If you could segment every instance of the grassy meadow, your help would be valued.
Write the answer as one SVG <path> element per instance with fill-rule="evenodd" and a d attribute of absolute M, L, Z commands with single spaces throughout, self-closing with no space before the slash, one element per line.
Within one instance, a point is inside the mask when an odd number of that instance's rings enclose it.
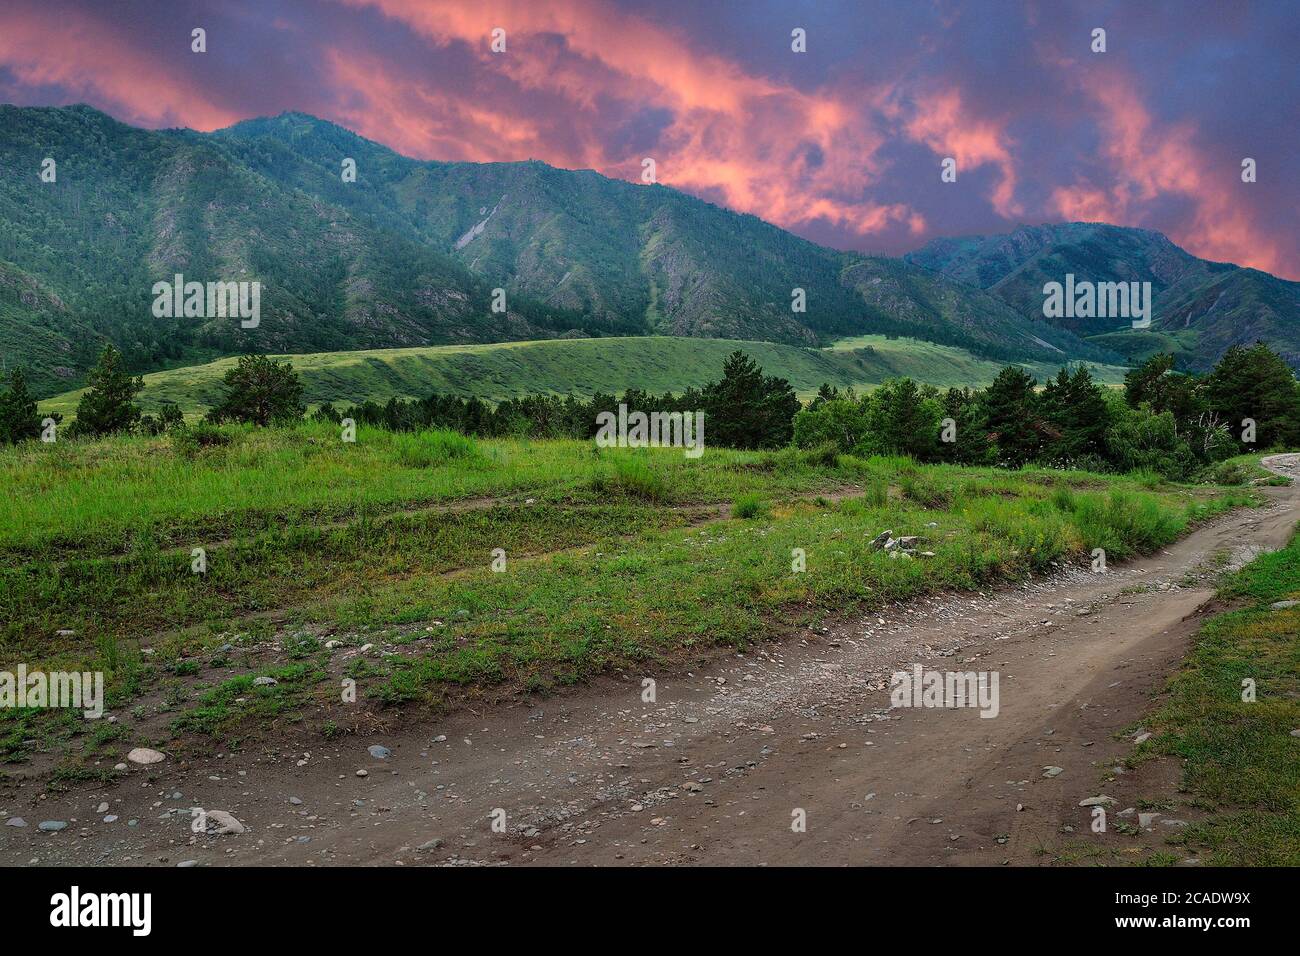
<path fill-rule="evenodd" d="M 235 745 L 246 735 L 283 723 L 308 734 L 335 733 L 365 709 L 444 706 L 456 696 L 519 688 L 541 693 L 603 673 L 679 665 L 816 624 L 828 617 L 940 590 L 984 588 L 1050 570 L 1102 546 L 1113 560 L 1157 549 L 1209 515 L 1252 500 L 1249 492 L 1165 484 L 1153 475 L 1107 476 L 1081 472 L 975 469 L 795 450 L 748 452 L 711 449 L 694 461 L 675 449 L 610 450 L 572 441 L 475 440 L 449 432 L 397 433 L 363 428 L 346 444 L 332 426 L 305 424 L 283 430 L 225 426 L 217 443 L 196 447 L 185 432 L 0 448 L 0 476 L 8 490 L 0 515 L 0 667 L 103 669 L 117 723 L 95 725 L 67 712 L 7 711 L 0 715 L 0 760 L 59 753 L 74 769 L 120 753 L 123 743 Z M 869 543 L 885 529 L 922 537 L 916 558 L 892 558 Z M 357 680 L 362 708 L 340 707 L 337 687 L 342 676 Z M 194 548 L 205 551 L 205 573 L 193 572 Z M 274 686 L 253 687 L 256 676 L 274 676 Z M 806 555 L 806 571 L 792 569 L 798 551 Z"/>
<path fill-rule="evenodd" d="M 343 406 L 368 400 L 421 398 L 431 393 L 496 401 L 531 394 L 571 394 L 588 399 L 594 392 L 621 393 L 632 387 L 657 394 L 702 386 L 715 378 L 727 355 L 739 348 L 752 356 L 769 373 L 788 379 L 802 398 L 812 396 L 822 383 L 864 389 L 892 378 L 911 377 L 938 385 L 983 385 L 992 381 L 1003 364 L 978 357 L 963 349 L 911 339 L 869 335 L 844 340 L 827 349 L 810 349 L 764 342 L 670 337 L 635 337 L 569 339 L 319 353 L 277 356 L 290 362 L 303 380 L 306 401 L 311 407 L 329 402 Z M 161 403 L 174 402 L 188 415 L 197 416 L 216 404 L 221 378 L 237 361 L 227 358 L 204 364 L 147 374 L 140 404 L 147 412 L 156 412 Z M 39 403 L 42 413 L 58 412 L 73 417 L 82 389 L 54 396 Z M 1108 383 L 1123 381 L 1123 368 L 1095 365 L 1097 380 Z M 1056 372 L 1056 366 L 1032 364 L 1025 366 L 1042 381 Z"/>

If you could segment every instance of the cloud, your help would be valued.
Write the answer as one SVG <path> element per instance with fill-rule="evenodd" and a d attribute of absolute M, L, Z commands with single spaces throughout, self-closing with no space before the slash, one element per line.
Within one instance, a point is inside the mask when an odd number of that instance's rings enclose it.
<path fill-rule="evenodd" d="M 1240 162 L 1211 155 L 1197 143 L 1196 128 L 1190 123 L 1159 122 L 1143 102 L 1132 79 L 1120 72 L 1077 70 L 1079 88 L 1093 102 L 1101 144 L 1104 184 L 1081 178 L 1051 191 L 1050 208 L 1065 218 L 1141 226 L 1162 213 L 1162 202 L 1180 200 L 1189 210 L 1163 225 L 1163 230 L 1193 254 L 1214 260 L 1231 262 L 1281 274 L 1288 268 L 1278 243 L 1258 223 L 1245 190 L 1257 187 L 1240 182 Z"/>
<path fill-rule="evenodd" d="M 148 126 L 183 125 L 206 131 L 227 126 L 243 117 L 219 104 L 193 77 L 168 68 L 167 62 L 138 47 L 107 22 L 77 9 L 34 7 L 12 0 L 0 6 L 0 62 L 21 86 L 60 89 L 65 103 L 83 100 L 98 102 L 126 121 Z"/>

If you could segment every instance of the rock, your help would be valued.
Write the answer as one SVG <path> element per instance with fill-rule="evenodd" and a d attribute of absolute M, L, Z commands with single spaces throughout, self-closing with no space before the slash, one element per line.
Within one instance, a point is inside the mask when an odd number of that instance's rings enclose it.
<path fill-rule="evenodd" d="M 56 636 L 63 637 L 75 636 L 76 631 L 71 629 L 60 629 L 56 631 Z"/>
<path fill-rule="evenodd" d="M 376 759 L 387 759 L 391 754 L 389 748 L 379 745 L 371 745 L 368 749 L 369 754 Z"/>
<path fill-rule="evenodd" d="M 179 868 L 191 868 L 197 866 L 198 861 L 193 859 L 180 861 L 175 865 Z"/>
<path fill-rule="evenodd" d="M 329 650 L 335 649 L 341 646 L 343 642 L 339 640 L 330 640 L 325 643 L 324 647 Z"/>
<path fill-rule="evenodd" d="M 364 769 L 359 769 L 354 773 L 358 777 L 367 777 L 369 772 Z"/>
<path fill-rule="evenodd" d="M 1289 609 L 1300 605 L 1300 601 L 1294 600 L 1283 600 L 1270 604 L 1270 609 L 1277 610 Z"/>
<path fill-rule="evenodd" d="M 373 643 L 368 643 L 361 646 L 358 653 L 365 653 L 373 649 L 374 646 Z"/>
<path fill-rule="evenodd" d="M 869 543 L 869 547 L 876 550 L 879 550 L 885 547 L 886 542 L 892 540 L 892 530 L 888 530 L 881 533 Z"/>
<path fill-rule="evenodd" d="M 110 814 L 105 816 L 102 821 L 106 824 L 110 824 L 116 822 L 119 818 L 118 816 Z"/>
<path fill-rule="evenodd" d="M 1189 825 L 1188 821 L 1171 818 L 1164 818 L 1159 821 L 1161 825 L 1176 827 L 1185 827 Z"/>
<path fill-rule="evenodd" d="M 124 771 L 128 769 L 127 763 L 120 762 L 114 765 L 114 771 Z"/>
<path fill-rule="evenodd" d="M 13 816 L 6 821 L 6 825 L 8 826 L 24 828 L 29 826 L 23 818 L 17 816 Z"/>
<path fill-rule="evenodd" d="M 1103 806 L 1113 805 L 1117 801 L 1106 795 L 1102 794 L 1100 795 L 1086 798 L 1078 804 L 1080 807 Z"/>
<path fill-rule="evenodd" d="M 435 850 L 440 848 L 444 845 L 444 841 L 440 838 L 434 838 L 417 847 L 417 851 L 422 851 Z"/>
<path fill-rule="evenodd" d="M 883 546 L 883 549 L 887 552 L 896 552 L 899 548 L 899 544 L 898 540 L 891 537 L 891 538 L 887 540 Z"/>
<path fill-rule="evenodd" d="M 295 796 L 292 796 L 288 798 L 290 804 L 295 805 L 302 805 L 303 801 L 299 798 Z"/>
<path fill-rule="evenodd" d="M 1143 829 L 1149 829 L 1152 825 L 1156 818 L 1161 815 L 1157 812 L 1138 812 L 1138 819 L 1139 827 Z"/>
<path fill-rule="evenodd" d="M 217 834 L 238 834 L 246 832 L 246 827 L 230 813 L 220 810 L 208 810 L 206 814 L 209 826 L 214 823 L 218 826 L 213 832 Z"/>
<path fill-rule="evenodd" d="M 1063 772 L 1063 768 L 1052 766 L 1043 767 L 1043 772 L 1042 776 L 1045 778 L 1054 778 Z"/>
<path fill-rule="evenodd" d="M 165 755 L 158 751 L 148 748 L 138 747 L 131 750 L 128 754 L 128 760 L 134 763 L 144 765 L 148 765 L 160 762 L 165 759 Z"/>
<path fill-rule="evenodd" d="M 1300 738 L 1300 728 L 1290 730 L 1290 736 Z"/>
<path fill-rule="evenodd" d="M 253 685 L 261 687 L 268 686 L 275 686 L 279 683 L 275 679 L 268 676 L 259 676 L 253 680 Z"/>
<path fill-rule="evenodd" d="M 1149 732 L 1144 732 L 1134 738 L 1134 744 L 1139 745 L 1151 738 L 1152 734 Z"/>
<path fill-rule="evenodd" d="M 904 536 L 898 539 L 898 542 L 901 548 L 908 551 L 915 550 L 916 544 L 920 537 L 917 536 Z"/>
<path fill-rule="evenodd" d="M 107 812 L 110 806 L 108 802 L 104 801 L 99 804 L 96 812 L 102 814 Z"/>
<path fill-rule="evenodd" d="M 57 832 L 65 829 L 68 825 L 66 821 L 49 820 L 38 823 L 38 829 L 47 832 Z"/>

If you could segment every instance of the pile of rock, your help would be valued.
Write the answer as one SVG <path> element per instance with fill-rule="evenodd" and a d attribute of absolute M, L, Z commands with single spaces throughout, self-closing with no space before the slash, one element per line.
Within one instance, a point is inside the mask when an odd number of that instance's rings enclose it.
<path fill-rule="evenodd" d="M 933 557 L 934 553 L 929 551 L 917 552 L 917 541 L 922 540 L 920 536 L 901 536 L 895 539 L 893 529 L 883 531 L 870 542 L 870 547 L 874 550 L 879 550 L 889 553 L 891 558 L 897 559 L 900 555 L 905 558 L 910 559 L 919 556 Z"/>

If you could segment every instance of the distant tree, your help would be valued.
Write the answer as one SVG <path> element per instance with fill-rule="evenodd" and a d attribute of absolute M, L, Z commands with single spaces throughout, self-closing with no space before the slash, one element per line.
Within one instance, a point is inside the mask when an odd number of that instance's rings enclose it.
<path fill-rule="evenodd" d="M 1262 341 L 1249 348 L 1234 346 L 1227 350 L 1211 373 L 1204 379 L 1202 387 L 1208 407 L 1222 415 L 1229 430 L 1240 444 L 1245 418 L 1256 422 L 1255 445 L 1243 447 L 1265 448 L 1277 445 L 1294 446 L 1300 443 L 1300 394 L 1294 373 L 1281 357 Z"/>
<path fill-rule="evenodd" d="M 1035 391 L 1037 381 L 1019 366 L 1007 366 L 1000 371 L 984 395 L 986 426 L 997 449 L 997 463 L 1010 467 L 1018 467 L 1035 458 L 1041 446 L 1042 432 Z"/>
<path fill-rule="evenodd" d="M 10 378 L 8 387 L 0 390 L 0 443 L 11 444 L 39 437 L 41 430 L 40 420 L 35 399 L 29 394 L 23 369 L 15 369 Z"/>
<path fill-rule="evenodd" d="M 789 443 L 793 433 L 793 418 L 801 407 L 790 382 L 781 378 L 764 376 L 758 364 L 741 351 L 731 353 L 724 364 L 722 380 L 707 386 L 702 394 L 706 417 L 706 442 L 734 448 L 762 448 L 779 447 Z"/>
<path fill-rule="evenodd" d="M 932 460 L 938 456 L 939 430 L 941 406 L 935 398 L 929 396 L 909 378 L 887 381 L 868 397 L 870 430 L 869 445 L 876 453 L 908 455 L 920 461 Z"/>
<path fill-rule="evenodd" d="M 1079 364 L 1072 374 L 1066 366 L 1060 369 L 1055 379 L 1048 380 L 1040 399 L 1043 416 L 1051 429 L 1044 455 L 1051 463 L 1068 464 L 1104 454 L 1110 415 L 1102 387 L 1094 382 L 1086 366 Z"/>
<path fill-rule="evenodd" d="M 870 435 L 870 425 L 865 403 L 839 398 L 820 400 L 816 400 L 796 414 L 793 424 L 793 441 L 799 448 L 812 448 L 831 443 L 842 454 L 856 453 Z"/>
<path fill-rule="evenodd" d="M 250 423 L 265 427 L 274 424 L 285 424 L 301 419 L 305 411 L 302 383 L 289 361 L 277 362 L 262 355 L 244 355 L 223 378 L 223 396 L 207 417 L 214 423 L 229 421 Z"/>
<path fill-rule="evenodd" d="M 1157 414 L 1169 410 L 1179 422 L 1195 417 L 1201 410 L 1196 392 L 1197 380 L 1192 376 L 1174 371 L 1175 359 L 1173 353 L 1157 353 L 1138 366 L 1129 370 L 1125 376 L 1125 400 L 1132 409 L 1146 403 Z"/>
<path fill-rule="evenodd" d="M 110 343 L 104 347 L 95 366 L 89 374 L 87 391 L 83 394 L 78 406 L 75 425 L 76 433 L 96 436 L 130 431 L 141 419 L 141 408 L 133 402 L 144 386 L 142 377 L 132 377 L 125 369 L 121 353 Z"/>
<path fill-rule="evenodd" d="M 967 388 L 950 388 L 943 397 L 941 402 L 940 439 L 936 456 L 938 460 L 968 465 L 987 465 L 992 460 L 994 448 L 989 438 L 984 404 L 979 393 Z M 951 441 L 943 441 L 944 430 L 943 419 L 952 419 Z"/>

